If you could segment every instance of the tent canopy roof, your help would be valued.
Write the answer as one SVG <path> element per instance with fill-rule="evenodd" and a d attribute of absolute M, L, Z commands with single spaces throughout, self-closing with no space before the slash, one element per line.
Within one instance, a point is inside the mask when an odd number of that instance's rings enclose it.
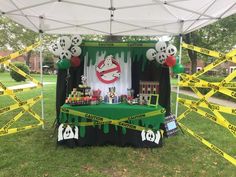
<path fill-rule="evenodd" d="M 175 35 L 188 33 L 221 19 L 236 13 L 236 0 L 39 0 L 35 1 L 31 0 L 0 0 L 0 12 L 25 27 L 37 32 L 41 30 L 46 33 L 53 34 L 91 34 L 114 35 L 153 35 L 157 36 L 170 35 Z"/>

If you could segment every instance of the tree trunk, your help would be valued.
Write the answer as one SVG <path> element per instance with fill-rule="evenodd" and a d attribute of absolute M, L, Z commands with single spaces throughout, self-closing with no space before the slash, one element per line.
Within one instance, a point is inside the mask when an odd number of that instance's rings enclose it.
<path fill-rule="evenodd" d="M 188 50 L 188 55 L 191 61 L 191 74 L 192 74 L 196 73 L 197 69 L 197 52 L 196 52 L 192 50 Z M 194 42 L 194 33 L 192 32 L 193 33 L 189 33 L 185 35 L 185 39 L 184 37 L 186 43 L 189 44 L 195 45 Z"/>

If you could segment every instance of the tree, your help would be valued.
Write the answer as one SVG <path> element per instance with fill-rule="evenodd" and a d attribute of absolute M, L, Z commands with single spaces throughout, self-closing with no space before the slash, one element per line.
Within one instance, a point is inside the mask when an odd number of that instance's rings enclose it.
<path fill-rule="evenodd" d="M 205 48 L 222 52 L 227 52 L 231 49 L 235 47 L 236 41 L 236 27 L 235 23 L 236 19 L 236 14 L 231 16 L 224 19 L 222 19 L 217 22 L 212 24 L 193 32 L 183 35 L 183 41 L 187 43 Z M 208 57 L 197 53 L 197 52 L 190 50 L 188 50 L 188 55 L 191 61 L 191 67 L 192 73 L 196 73 L 197 59 L 199 55 L 203 59 L 207 61 Z M 174 41 L 176 42 L 179 40 L 177 39 Z"/>
<path fill-rule="evenodd" d="M 8 18 L 6 17 L 0 17 L 0 48 L 1 50 L 8 49 L 12 49 L 15 51 L 19 50 L 33 44 L 34 43 L 38 40 L 39 40 L 39 33 L 37 33 L 28 29 L 27 29 L 21 25 L 14 22 Z M 44 50 L 48 51 L 48 47 L 46 46 L 51 43 L 49 42 L 51 41 L 58 37 L 57 35 L 44 35 L 44 39 L 43 48 Z M 38 49 L 34 51 L 32 50 L 23 55 L 27 65 L 29 66 L 29 62 L 30 58 L 34 52 L 38 50 Z"/>
<path fill-rule="evenodd" d="M 0 20 L 0 46 L 3 46 L 5 49 L 10 47 L 11 48 L 14 50 L 19 50 L 25 47 L 34 43 L 38 38 L 38 34 L 34 32 L 23 27 L 23 26 L 16 23 L 5 17 L 1 17 Z M 32 51 L 31 51 L 24 55 L 24 56 L 26 63 L 29 67 L 29 60 L 32 54 Z"/>

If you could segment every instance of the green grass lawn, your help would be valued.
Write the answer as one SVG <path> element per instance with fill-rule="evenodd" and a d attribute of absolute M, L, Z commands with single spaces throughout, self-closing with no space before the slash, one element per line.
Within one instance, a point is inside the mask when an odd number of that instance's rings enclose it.
<path fill-rule="evenodd" d="M 57 177 L 84 176 L 101 177 L 105 176 L 109 177 L 114 176 L 141 176 L 159 176 L 163 177 L 176 176 L 185 177 L 200 176 L 210 176 L 214 177 L 219 176 L 236 176 L 236 168 L 231 164 L 199 142 L 187 133 L 183 134 L 180 131 L 177 136 L 163 140 L 165 145 L 161 148 L 149 149 L 143 149 L 127 147 L 122 148 L 114 146 L 76 148 L 72 149 L 60 146 L 56 146 L 56 135 L 52 126 L 55 119 L 55 84 L 44 86 L 45 96 L 45 114 L 46 122 L 45 129 L 38 128 L 15 134 L 0 137 L 0 177 Z M 208 120 L 202 118 L 195 113 L 191 113 L 188 117 L 181 122 L 206 139 L 234 157 L 236 159 L 236 145 L 235 138 L 225 129 L 215 124 Z M 30 98 L 39 94 L 41 90 L 33 90 L 33 91 L 17 94 L 20 98 L 25 99 Z M 5 115 L 0 115 L 0 126 L 19 112 L 18 110 Z M 35 122 L 29 115 L 22 117 L 17 125 L 25 125 Z M 3 95 L 0 99 L 0 106 L 1 108 L 14 102 Z M 52 82 L 56 80 L 56 76 L 45 76 L 45 81 Z M 0 74 L 0 80 L 8 83 L 8 78 L 4 75 Z M 176 94 L 172 94 L 172 111 L 175 107 L 175 100 Z M 40 114 L 40 104 L 38 102 L 33 109 Z M 228 120 L 236 124 L 235 117 L 227 115 Z M 181 105 L 180 112 L 183 112 L 184 109 Z"/>

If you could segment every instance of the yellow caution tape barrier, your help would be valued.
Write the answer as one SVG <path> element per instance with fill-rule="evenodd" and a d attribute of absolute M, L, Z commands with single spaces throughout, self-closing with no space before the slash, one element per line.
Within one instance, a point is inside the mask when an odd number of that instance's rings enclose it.
<path fill-rule="evenodd" d="M 236 159 L 229 155 L 219 148 L 209 142 L 199 135 L 195 133 L 191 130 L 181 123 L 180 122 L 178 123 L 181 128 L 186 131 L 191 135 L 194 137 L 209 148 L 213 151 L 221 156 L 230 162 L 234 165 L 236 166 Z"/>
<path fill-rule="evenodd" d="M 144 127 L 128 123 L 124 122 L 130 120 L 134 120 L 138 119 L 145 118 L 157 115 L 163 114 L 165 113 L 165 109 L 163 109 L 146 113 L 136 115 L 132 116 L 125 117 L 118 120 L 113 120 L 109 118 L 104 117 L 78 111 L 66 108 L 61 108 L 61 112 L 68 113 L 68 114 L 77 116 L 89 119 L 97 122 L 82 122 L 78 125 L 86 126 L 97 125 L 106 124 L 110 124 L 119 126 L 130 129 L 141 131 L 145 130 L 149 130 L 149 128 Z"/>
<path fill-rule="evenodd" d="M 0 63 L 7 62 L 5 61 L 11 60 L 20 56 L 23 54 L 24 54 L 30 51 L 31 50 L 32 50 L 38 47 L 39 45 L 40 47 L 41 41 L 40 41 L 38 42 L 37 42 L 34 44 L 23 49 L 8 55 L 3 57 L 0 57 Z"/>
<path fill-rule="evenodd" d="M 201 70 L 192 75 L 184 74 L 179 74 L 182 79 L 178 84 L 179 86 L 186 87 L 190 87 L 199 98 L 199 100 L 195 101 L 181 98 L 177 98 L 178 102 L 189 108 L 182 113 L 182 114 L 178 116 L 177 120 L 180 126 L 204 144 L 214 151 L 219 154 L 232 163 L 236 166 L 236 160 L 227 154 L 198 135 L 193 132 L 182 124 L 179 121 L 186 117 L 190 113 L 193 111 L 214 122 L 224 127 L 232 133 L 236 138 L 236 126 L 232 124 L 227 120 L 224 117 L 220 112 L 227 113 L 227 114 L 236 115 L 236 109 L 228 107 L 210 103 L 208 99 L 217 92 L 220 92 L 231 97 L 232 98 L 236 99 L 236 91 L 231 89 L 236 89 L 236 83 L 231 81 L 236 77 L 236 70 L 230 74 L 220 82 L 208 82 L 204 80 L 198 78 L 198 77 L 214 68 L 224 62 L 228 61 L 236 63 L 236 49 L 233 50 L 226 54 L 191 45 L 182 42 L 182 47 L 204 54 L 210 56 L 219 58 Z M 204 96 L 197 88 L 205 88 L 212 89 L 209 91 Z M 206 108 L 212 112 L 213 114 L 204 111 L 199 108 Z"/>
<path fill-rule="evenodd" d="M 9 68 L 13 70 L 27 79 L 31 81 L 36 84 L 36 86 L 25 88 L 15 89 L 11 89 L 7 88 L 4 84 L 0 82 L 0 96 L 2 95 L 6 95 L 12 98 L 16 103 L 6 107 L 2 108 L 0 108 L 0 115 L 19 108 L 23 108 L 22 109 L 15 117 L 10 120 L 1 128 L 0 129 L 0 136 L 2 136 L 26 130 L 40 126 L 44 124 L 44 120 L 36 113 L 30 108 L 37 102 L 42 99 L 42 95 L 37 96 L 33 98 L 29 99 L 25 101 L 20 100 L 15 94 L 20 92 L 32 90 L 32 89 L 42 87 L 42 83 L 38 81 L 23 71 L 18 68 L 13 64 L 8 61 L 13 59 L 37 47 L 42 43 L 38 42 L 34 44 L 21 50 L 4 57 L 0 57 L 0 63 L 3 63 L 10 67 Z M 34 125 L 29 125 L 22 127 L 14 128 L 10 128 L 16 121 L 20 119 L 24 113 L 26 113 L 27 112 L 33 116 L 39 123 Z"/>

